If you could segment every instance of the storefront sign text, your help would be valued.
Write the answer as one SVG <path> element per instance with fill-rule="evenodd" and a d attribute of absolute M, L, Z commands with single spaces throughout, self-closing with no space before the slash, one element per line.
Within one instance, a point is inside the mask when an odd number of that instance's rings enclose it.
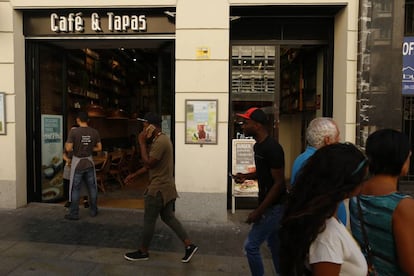
<path fill-rule="evenodd" d="M 403 61 L 402 76 L 402 94 L 405 95 L 414 95 L 414 37 L 405 37 L 404 40 L 402 50 Z"/>
<path fill-rule="evenodd" d="M 90 30 L 97 32 L 103 32 L 105 29 L 111 32 L 126 32 L 130 31 L 137 32 L 142 32 L 147 30 L 147 23 L 145 15 L 119 15 L 112 12 L 106 12 L 107 25 L 102 24 L 102 17 L 97 13 L 92 13 L 90 16 Z M 81 33 L 85 32 L 86 24 L 82 12 L 70 13 L 66 15 L 59 15 L 55 13 L 50 14 L 50 30 L 56 33 Z"/>

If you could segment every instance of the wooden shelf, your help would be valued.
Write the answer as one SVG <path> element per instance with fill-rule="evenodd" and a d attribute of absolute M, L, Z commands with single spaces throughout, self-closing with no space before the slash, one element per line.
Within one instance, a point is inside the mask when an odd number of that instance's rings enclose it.
<path fill-rule="evenodd" d="M 82 49 L 80 50 L 74 50 L 68 54 L 67 85 L 67 91 L 70 97 L 89 99 L 100 104 L 105 104 L 110 106 L 114 106 L 118 103 L 121 96 L 127 94 L 126 91 L 125 70 L 122 64 L 113 57 L 115 56 L 101 55 L 99 51 L 95 51 L 91 49 Z"/>

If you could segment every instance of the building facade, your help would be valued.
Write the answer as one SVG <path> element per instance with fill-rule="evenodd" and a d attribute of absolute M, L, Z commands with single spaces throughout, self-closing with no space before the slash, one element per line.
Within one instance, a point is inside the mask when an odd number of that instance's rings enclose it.
<path fill-rule="evenodd" d="M 106 108 L 115 107 L 127 110 L 130 114 L 153 110 L 163 114 L 167 131 L 173 140 L 175 152 L 175 176 L 180 198 L 177 202 L 177 211 L 180 216 L 195 220 L 226 220 L 232 193 L 230 173 L 233 166 L 233 139 L 242 138 L 235 114 L 253 106 L 262 107 L 273 121 L 269 129 L 284 147 L 286 158 L 286 178 L 290 177 L 290 168 L 294 159 L 304 148 L 304 129 L 314 116 L 332 116 L 338 123 L 342 140 L 361 144 L 371 131 L 385 127 L 402 128 L 401 63 L 401 50 L 404 33 L 404 1 L 368 0 L 357 1 L 305 0 L 293 3 L 285 0 L 215 0 L 206 2 L 198 0 L 88 1 L 48 1 L 2 0 L 0 4 L 0 72 L 2 77 L 0 92 L 4 92 L 5 105 L 4 132 L 0 137 L 3 153 L 0 157 L 0 208 L 17 208 L 33 201 L 42 201 L 42 168 L 46 148 L 44 137 L 46 119 L 61 123 L 61 136 L 56 145 L 62 146 L 75 110 L 97 103 Z M 129 50 L 124 56 L 140 53 L 147 62 L 151 58 L 156 70 L 130 72 L 124 83 L 136 80 L 125 92 L 120 88 L 111 88 L 116 96 L 103 95 L 102 89 L 92 90 L 104 82 L 96 76 L 111 70 L 112 77 L 122 78 L 122 67 L 121 56 L 112 54 L 125 48 Z M 119 138 L 113 133 L 123 133 L 124 139 L 137 129 L 126 121 L 110 121 L 97 118 L 95 124 L 111 144 Z M 78 74 L 78 70 L 71 67 L 70 60 L 76 60 L 81 55 L 86 55 L 85 72 L 90 57 L 93 61 L 88 75 L 79 74 L 78 87 L 87 87 L 82 92 L 70 84 L 70 78 Z M 109 69 L 100 61 L 111 60 Z M 65 72 L 60 79 L 56 72 Z M 105 86 L 116 87 L 113 81 Z M 53 79 L 44 78 L 53 75 Z"/>

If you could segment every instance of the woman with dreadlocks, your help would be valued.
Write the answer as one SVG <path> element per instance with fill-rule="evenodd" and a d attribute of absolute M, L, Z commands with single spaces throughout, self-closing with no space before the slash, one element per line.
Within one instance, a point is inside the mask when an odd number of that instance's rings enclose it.
<path fill-rule="evenodd" d="M 367 275 L 367 265 L 364 257 L 358 245 L 349 232 L 336 216 L 338 205 L 345 199 L 350 197 L 359 192 L 363 180 L 367 172 L 367 161 L 364 155 L 355 145 L 339 143 L 326 146 L 319 149 L 314 154 L 307 162 L 298 174 L 296 183 L 291 192 L 287 203 L 280 231 L 281 255 L 280 263 L 282 275 L 290 276 L 303 275 L 342 275 L 363 276 Z"/>

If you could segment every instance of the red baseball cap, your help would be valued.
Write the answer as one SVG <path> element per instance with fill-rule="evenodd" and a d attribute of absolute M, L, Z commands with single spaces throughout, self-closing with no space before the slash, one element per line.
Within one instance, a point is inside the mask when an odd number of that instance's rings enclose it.
<path fill-rule="evenodd" d="M 264 111 L 260 109 L 257 107 L 251 107 L 253 108 L 249 108 L 245 113 L 241 114 L 242 113 L 237 113 L 236 115 L 245 119 L 252 120 L 262 124 L 266 124 L 268 120 L 267 116 Z"/>

